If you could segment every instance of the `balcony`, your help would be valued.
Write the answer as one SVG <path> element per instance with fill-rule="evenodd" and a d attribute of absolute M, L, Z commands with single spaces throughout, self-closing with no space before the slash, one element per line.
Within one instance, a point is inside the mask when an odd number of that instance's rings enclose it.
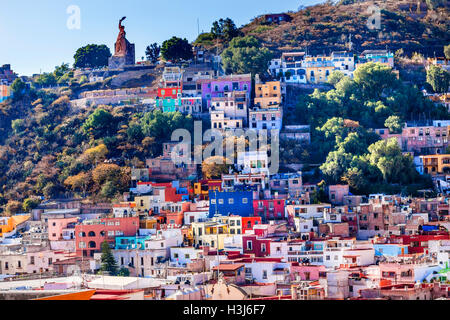
<path fill-rule="evenodd" d="M 298 255 L 302 256 L 313 255 L 321 255 L 324 253 L 321 251 L 288 251 L 288 255 Z"/>

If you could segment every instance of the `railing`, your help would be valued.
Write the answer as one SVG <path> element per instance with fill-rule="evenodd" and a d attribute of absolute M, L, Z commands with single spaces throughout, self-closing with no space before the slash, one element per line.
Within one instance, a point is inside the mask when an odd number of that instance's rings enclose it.
<path fill-rule="evenodd" d="M 288 255 L 321 255 L 324 253 L 321 251 L 288 251 Z"/>

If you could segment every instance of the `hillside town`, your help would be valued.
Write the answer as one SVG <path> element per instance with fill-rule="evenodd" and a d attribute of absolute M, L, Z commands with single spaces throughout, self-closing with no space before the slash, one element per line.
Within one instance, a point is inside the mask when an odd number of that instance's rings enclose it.
<path fill-rule="evenodd" d="M 232 162 L 208 164 L 206 157 L 191 162 L 194 144 L 167 136 L 159 142 L 161 153 L 129 165 L 126 186 L 112 202 L 87 197 L 88 186 L 82 175 L 77 183 L 64 182 L 74 190 L 52 197 L 43 196 L 31 208 L 0 216 L 0 300 L 53 300 L 210 300 L 449 300 L 450 293 L 450 120 L 441 118 L 403 119 L 394 128 L 381 125 L 370 131 L 377 141 L 399 149 L 399 157 L 410 159 L 418 179 L 429 179 L 428 187 L 410 192 L 402 187 L 399 192 L 364 193 L 348 173 L 342 174 L 348 179 L 326 179 L 318 175 L 319 169 L 329 175 L 330 155 L 324 165 L 300 162 L 282 152 L 278 156 L 281 164 L 277 167 L 275 140 L 287 151 L 289 145 L 301 146 L 306 150 L 322 148 L 312 137 L 317 125 L 292 121 L 299 91 L 338 90 L 343 78 L 353 81 L 365 67 L 386 68 L 396 82 L 400 77 L 396 57 L 389 49 L 369 48 L 358 53 L 349 44 L 349 50 L 315 54 L 308 51 L 284 51 L 269 60 L 264 74 L 227 72 L 220 55 L 201 46 L 193 46 L 191 60 L 160 62 L 136 61 L 135 45 L 127 40 L 122 18 L 119 24 L 119 36 L 107 66 L 99 68 L 74 68 L 72 77 L 91 85 L 111 81 L 117 88 L 83 90 L 67 102 L 71 111 L 81 113 L 109 106 L 112 110 L 126 106 L 135 112 L 172 114 L 178 113 L 200 124 L 200 150 L 212 146 L 204 142 L 203 131 L 210 130 L 222 134 L 247 135 L 265 135 L 269 145 L 251 150 L 232 150 Z M 0 67 L 0 104 L 13 98 L 13 83 L 18 79 L 30 88 L 32 80 L 16 75 L 9 64 Z M 450 112 L 448 87 L 444 93 L 420 92 L 434 106 Z M 336 126 L 351 133 L 340 140 L 345 141 L 364 126 L 349 114 Z M 437 67 L 449 73 L 450 61 L 444 57 L 429 57 L 423 60 L 425 69 Z M 91 153 L 95 166 L 119 163 L 117 159 L 99 156 L 97 149 Z M 263 16 L 269 23 L 284 23 L 290 15 L 275 14 Z M 404 182 L 381 170 L 384 183 L 396 185 Z M 140 85 L 121 86 L 137 79 Z M 142 76 L 153 75 L 144 85 Z M 397 161 L 391 170 L 404 165 Z M 213 158 L 226 156 L 215 153 Z M 57 90 L 58 85 L 46 89 Z"/>

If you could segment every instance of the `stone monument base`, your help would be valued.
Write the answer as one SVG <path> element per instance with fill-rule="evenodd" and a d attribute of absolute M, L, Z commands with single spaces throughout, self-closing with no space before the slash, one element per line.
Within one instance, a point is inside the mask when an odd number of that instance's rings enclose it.
<path fill-rule="evenodd" d="M 126 66 L 131 66 L 135 65 L 135 45 L 133 44 L 127 43 L 127 55 L 123 56 L 117 56 L 115 55 L 109 58 L 109 62 L 108 63 L 109 69 L 122 69 Z"/>

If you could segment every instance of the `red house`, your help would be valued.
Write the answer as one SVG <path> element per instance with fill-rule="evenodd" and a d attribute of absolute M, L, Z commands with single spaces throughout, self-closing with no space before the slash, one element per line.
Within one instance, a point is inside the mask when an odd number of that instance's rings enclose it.
<path fill-rule="evenodd" d="M 247 230 L 253 230 L 254 226 L 262 224 L 262 220 L 261 217 L 242 217 L 241 219 L 242 221 L 242 225 L 241 223 L 242 229 L 242 234 L 245 234 Z"/>
<path fill-rule="evenodd" d="M 450 234 L 446 233 L 447 234 L 424 235 L 412 235 L 390 236 L 393 242 L 402 244 L 408 246 L 408 254 L 419 253 L 428 253 L 428 240 L 446 240 L 450 239 Z"/>
<path fill-rule="evenodd" d="M 138 233 L 139 227 L 139 217 L 125 217 L 123 218 L 104 218 L 96 220 L 87 220 L 75 226 L 76 244 L 76 250 L 77 256 L 90 256 L 92 257 L 95 252 L 101 252 L 101 245 L 105 240 L 114 245 L 116 236 L 134 236 Z"/>
<path fill-rule="evenodd" d="M 273 199 L 271 200 L 253 200 L 254 215 L 262 218 L 262 222 L 265 223 L 270 220 L 285 220 L 285 199 Z"/>
<path fill-rule="evenodd" d="M 243 238 L 243 253 L 246 254 L 254 254 L 256 258 L 257 257 L 263 257 L 270 256 L 270 245 L 271 239 L 266 239 L 260 238 L 259 239 L 257 235 L 243 235 L 242 240 Z"/>
<path fill-rule="evenodd" d="M 181 97 L 182 92 L 182 88 L 180 87 L 176 87 L 172 88 L 159 88 L 158 91 L 158 98 L 163 99 L 168 99 L 168 98 L 172 99 L 176 99 L 179 97 Z"/>

